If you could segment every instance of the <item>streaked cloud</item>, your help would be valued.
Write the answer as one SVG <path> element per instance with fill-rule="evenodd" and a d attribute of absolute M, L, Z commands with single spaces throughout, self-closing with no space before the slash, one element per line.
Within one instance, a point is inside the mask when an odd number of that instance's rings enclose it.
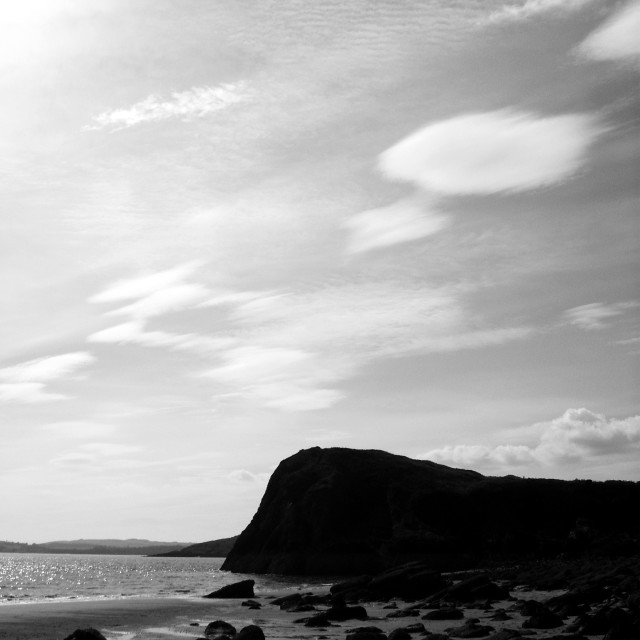
<path fill-rule="evenodd" d="M 41 431 L 46 434 L 58 437 L 74 439 L 89 439 L 100 438 L 111 435 L 117 430 L 114 425 L 87 421 L 66 421 L 46 424 L 41 427 Z"/>
<path fill-rule="evenodd" d="M 210 297 L 210 291 L 205 287 L 199 284 L 180 284 L 155 291 L 131 304 L 112 311 L 111 315 L 127 315 L 137 319 L 148 318 L 183 309 L 192 307 Z"/>
<path fill-rule="evenodd" d="M 546 466 L 569 463 L 585 463 L 594 458 L 618 455 L 635 458 L 640 448 L 640 415 L 631 416 L 626 418 L 608 418 L 602 414 L 595 413 L 585 408 L 569 409 L 561 416 L 549 422 L 534 425 L 541 433 L 538 442 L 533 446 L 519 445 L 502 445 L 491 447 L 484 445 L 466 445 L 448 446 L 430 451 L 418 457 L 448 464 L 477 467 L 507 466 L 512 467 L 531 465 L 541 465 Z"/>
<path fill-rule="evenodd" d="M 347 252 L 352 254 L 361 253 L 398 244 L 412 241 L 429 236 L 440 231 L 449 225 L 449 218 L 445 215 L 438 212 L 426 203 L 421 203 L 416 198 L 402 200 L 387 206 L 362 212 L 352 216 L 343 225 L 349 232 Z"/>
<path fill-rule="evenodd" d="M 623 314 L 628 310 L 640 306 L 639 303 L 632 301 L 612 304 L 596 303 L 585 304 L 565 311 L 564 316 L 566 322 L 585 330 L 597 330 L 606 328 L 610 326 L 610 320 Z"/>
<path fill-rule="evenodd" d="M 190 261 L 170 269 L 135 277 L 118 280 L 99 293 L 88 299 L 93 303 L 106 303 L 141 298 L 156 294 L 160 291 L 181 283 L 203 265 L 198 261 Z"/>
<path fill-rule="evenodd" d="M 266 484 L 270 474 L 256 474 L 245 469 L 238 469 L 232 471 L 227 474 L 227 479 L 235 483 L 256 484 Z"/>
<path fill-rule="evenodd" d="M 640 63 L 640 39 L 638 35 L 640 31 L 640 2 L 631 2 L 616 12 L 597 29 L 588 36 L 578 48 L 579 53 L 591 59 L 596 60 L 629 61 L 636 64 Z"/>
<path fill-rule="evenodd" d="M 558 116 L 541 117 L 528 113 L 507 109 L 492 112 L 469 114 L 430 124 L 412 134 L 381 154 L 379 162 L 380 170 L 388 179 L 412 183 L 429 192 L 446 195 L 490 194 L 524 191 L 559 183 L 575 174 L 585 162 L 587 149 L 601 131 L 593 117 L 585 114 L 570 114 Z"/>
<path fill-rule="evenodd" d="M 186 91 L 173 93 L 169 99 L 163 100 L 160 96 L 151 95 L 127 108 L 121 108 L 103 112 L 93 118 L 94 124 L 87 126 L 84 130 L 93 130 L 107 128 L 119 129 L 131 127 L 143 123 L 156 122 L 174 118 L 185 121 L 204 117 L 238 103 L 246 101 L 251 97 L 245 82 L 228 83 L 213 87 L 208 86 L 200 87 L 194 87 Z"/>
<path fill-rule="evenodd" d="M 482 24 L 497 23 L 524 20 L 543 15 L 554 14 L 564 15 L 580 9 L 594 0 L 526 0 L 519 4 L 506 4 L 499 9 L 490 14 L 486 19 L 482 20 Z"/>
<path fill-rule="evenodd" d="M 94 362 L 95 358 L 89 352 L 73 352 L 65 354 L 40 358 L 28 361 L 8 367 L 0 369 L 0 402 L 38 403 L 66 399 L 67 395 L 48 391 L 45 384 L 72 376 L 78 370 Z"/>
<path fill-rule="evenodd" d="M 219 386 L 216 395 L 249 399 L 262 405 L 287 411 L 317 410 L 334 405 L 345 396 L 339 385 L 356 375 L 366 364 L 378 359 L 482 347 L 524 338 L 532 331 L 527 327 L 502 328 L 484 327 L 469 318 L 458 293 L 453 289 L 437 289 L 397 282 L 329 284 L 314 291 L 271 294 L 239 304 L 231 312 L 233 327 L 228 333 L 236 345 L 219 353 L 222 363 L 202 374 Z"/>

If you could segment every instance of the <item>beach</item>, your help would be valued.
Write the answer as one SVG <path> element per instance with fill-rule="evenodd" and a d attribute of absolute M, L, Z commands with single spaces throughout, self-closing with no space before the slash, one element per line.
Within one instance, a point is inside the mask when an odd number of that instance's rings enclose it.
<path fill-rule="evenodd" d="M 269 596 L 254 598 L 263 605 L 260 610 L 250 610 L 242 605 L 240 600 L 199 600 L 150 598 L 137 598 L 103 601 L 85 601 L 27 604 L 8 604 L 0 607 L 0 640 L 63 640 L 76 629 L 92 627 L 101 631 L 108 640 L 167 640 L 173 638 L 188 640 L 203 638 L 206 625 L 214 620 L 223 620 L 233 625 L 238 631 L 246 625 L 260 625 L 268 640 L 309 639 L 344 640 L 351 629 L 375 626 L 387 634 L 394 630 L 422 624 L 431 634 L 444 633 L 448 629 L 461 626 L 466 620 L 478 619 L 480 625 L 490 625 L 492 631 L 485 634 L 487 638 L 504 629 L 522 629 L 523 616 L 513 609 L 514 601 L 495 602 L 492 606 L 482 608 L 464 607 L 464 620 L 422 620 L 421 616 L 426 610 L 406 616 L 388 617 L 392 613 L 409 607 L 408 603 L 398 602 L 398 610 L 390 611 L 384 602 L 362 603 L 368 614 L 367 620 L 350 620 L 332 623 L 327 627 L 311 628 L 294 621 L 316 614 L 280 610 L 278 606 L 269 604 Z M 535 637 L 541 639 L 556 636 L 559 629 L 537 630 Z M 521 593 L 517 597 L 541 599 L 548 595 L 542 592 Z M 508 620 L 494 620 L 497 611 L 510 609 Z M 423 637 L 423 630 L 414 630 L 411 636 L 416 638 Z"/>

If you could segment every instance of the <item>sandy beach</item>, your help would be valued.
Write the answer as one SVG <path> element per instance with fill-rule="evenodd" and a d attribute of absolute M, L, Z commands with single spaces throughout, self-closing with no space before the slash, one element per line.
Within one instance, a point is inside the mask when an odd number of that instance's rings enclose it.
<path fill-rule="evenodd" d="M 383 608 L 386 603 L 363 603 L 370 619 L 363 621 L 355 620 L 333 623 L 327 628 L 312 628 L 293 622 L 313 613 L 287 612 L 268 604 L 268 597 L 256 597 L 263 607 L 256 611 L 242 606 L 239 600 L 133 599 L 14 605 L 0 606 L 0 640 L 62 640 L 78 628 L 94 627 L 102 632 L 108 640 L 167 640 L 174 638 L 193 640 L 204 637 L 204 630 L 209 622 L 222 619 L 239 629 L 251 624 L 260 625 L 268 640 L 309 639 L 344 640 L 349 629 L 373 625 L 386 632 L 422 623 L 430 633 L 443 633 L 447 628 L 460 626 L 466 620 L 423 620 L 418 615 L 395 618 L 386 617 L 391 611 Z M 523 617 L 513 610 L 509 612 L 510 619 L 502 621 L 491 620 L 497 609 L 513 607 L 514 601 L 495 602 L 492 609 L 465 608 L 465 619 L 476 618 L 483 624 L 489 624 L 497 632 L 503 629 L 521 629 Z M 540 639 L 556 635 L 558 630 L 539 631 L 535 635 Z M 518 595 L 526 598 L 547 595 L 539 592 Z M 408 603 L 398 602 L 399 608 L 408 607 Z M 411 637 L 422 637 L 422 632 L 414 632 Z"/>

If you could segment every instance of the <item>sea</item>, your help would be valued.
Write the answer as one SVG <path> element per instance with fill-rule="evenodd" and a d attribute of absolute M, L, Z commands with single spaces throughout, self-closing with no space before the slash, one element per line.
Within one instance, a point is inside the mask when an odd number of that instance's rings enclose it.
<path fill-rule="evenodd" d="M 332 583 L 325 578 L 304 578 L 276 575 L 256 575 L 232 573 L 220 569 L 224 558 L 165 558 L 127 555 L 48 554 L 2 553 L 0 557 L 0 606 L 7 604 L 78 600 L 97 600 L 148 597 L 185 598 L 199 598 L 227 584 L 250 578 L 256 581 L 255 594 L 286 592 L 295 589 L 312 588 Z"/>

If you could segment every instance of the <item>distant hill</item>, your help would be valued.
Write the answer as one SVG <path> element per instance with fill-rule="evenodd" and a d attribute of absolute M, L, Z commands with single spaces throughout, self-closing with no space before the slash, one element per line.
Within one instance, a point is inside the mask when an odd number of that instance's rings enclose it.
<path fill-rule="evenodd" d="M 154 541 L 143 539 L 129 539 L 125 540 L 111 539 L 80 539 L 68 541 L 56 541 L 34 544 L 0 541 L 0 553 L 53 553 L 76 554 L 123 555 L 154 555 L 168 551 L 174 551 L 192 544 L 187 542 L 170 542 Z"/>
<path fill-rule="evenodd" d="M 162 557 L 226 557 L 231 550 L 236 541 L 238 536 L 195 544 L 178 550 L 157 554 L 157 556 Z"/>
<path fill-rule="evenodd" d="M 271 477 L 258 510 L 225 559 L 221 569 L 244 573 L 321 574 L 365 574 L 413 560 L 422 560 L 442 571 L 469 567 L 488 560 L 533 559 L 560 554 L 639 554 L 640 546 L 640 482 L 538 479 L 484 476 L 478 473 L 374 450 L 316 447 L 301 451 L 281 462 Z"/>

